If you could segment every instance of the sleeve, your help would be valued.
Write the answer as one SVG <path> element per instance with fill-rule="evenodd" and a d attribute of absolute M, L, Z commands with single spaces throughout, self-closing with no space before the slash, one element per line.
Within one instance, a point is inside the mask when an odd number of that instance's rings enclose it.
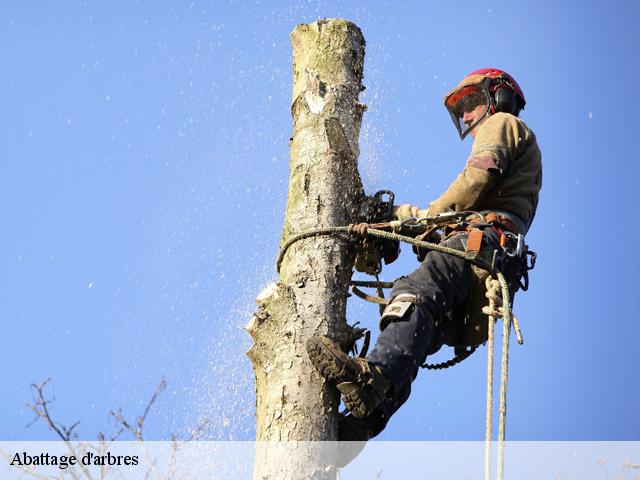
<path fill-rule="evenodd" d="M 423 218 L 428 216 L 428 209 L 421 209 L 417 206 L 410 204 L 400 204 L 402 205 L 395 206 L 393 210 L 394 218 L 398 220 L 405 220 L 412 217 L 419 218 Z"/>
<path fill-rule="evenodd" d="M 433 216 L 448 211 L 482 210 L 486 196 L 491 191 L 498 186 L 502 174 L 508 169 L 522 142 L 526 140 L 529 133 L 523 123 L 515 116 L 504 113 L 497 113 L 488 118 L 479 128 L 469 157 L 463 170 L 449 187 L 447 191 L 429 205 L 429 214 Z"/>

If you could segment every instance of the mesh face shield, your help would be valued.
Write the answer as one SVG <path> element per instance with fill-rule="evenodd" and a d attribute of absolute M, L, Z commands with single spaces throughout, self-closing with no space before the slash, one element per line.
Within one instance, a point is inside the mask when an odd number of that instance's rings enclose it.
<path fill-rule="evenodd" d="M 491 99 L 488 88 L 488 81 L 484 80 L 475 84 L 460 86 L 452 91 L 445 99 L 445 105 L 459 134 L 461 139 L 464 139 L 475 126 L 487 116 L 491 106 Z M 463 119 L 464 113 L 472 111 L 481 105 L 486 105 L 486 110 L 470 125 L 466 125 Z"/>

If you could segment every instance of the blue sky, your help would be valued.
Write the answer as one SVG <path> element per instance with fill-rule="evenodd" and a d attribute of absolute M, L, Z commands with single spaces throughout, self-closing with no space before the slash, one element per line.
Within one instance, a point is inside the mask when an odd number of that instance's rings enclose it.
<path fill-rule="evenodd" d="M 543 154 L 544 180 L 539 212 L 527 240 L 540 256 L 529 293 L 518 295 L 515 310 L 523 328 L 525 346 L 512 346 L 507 437 L 516 440 L 640 440 L 639 205 L 639 86 L 640 8 L 637 2 L 406 2 L 400 8 L 396 2 L 85 2 L 10 2 L 0 12 L 1 63 L 0 92 L 0 325 L 1 439 L 54 439 L 44 425 L 24 426 L 31 421 L 29 383 L 53 378 L 55 391 L 54 417 L 68 425 L 79 419 L 81 438 L 115 429 L 106 412 L 120 406 L 131 418 L 139 413 L 162 376 L 169 382 L 147 423 L 147 438 L 166 439 L 173 433 L 185 436 L 197 423 L 208 420 L 203 439 L 253 439 L 253 370 L 244 354 L 251 342 L 244 328 L 255 308 L 253 299 L 266 284 L 277 279 L 274 267 L 286 198 L 290 134 L 291 50 L 288 35 L 295 25 L 326 17 L 346 17 L 360 26 L 367 41 L 363 102 L 369 106 L 362 127 L 360 169 L 368 193 L 391 188 L 399 201 L 425 205 L 444 190 L 464 164 L 472 141 L 460 142 L 441 98 L 467 72 L 490 65 L 505 69 L 519 81 L 528 101 L 522 116 L 536 134 Z M 459 366 L 444 372 L 423 372 L 415 382 L 413 395 L 380 437 L 389 440 L 475 440 L 484 436 L 485 348 Z M 376 328 L 376 307 L 353 302 L 348 318 Z M 400 260 L 382 272 L 389 281 L 417 266 L 408 247 Z"/>

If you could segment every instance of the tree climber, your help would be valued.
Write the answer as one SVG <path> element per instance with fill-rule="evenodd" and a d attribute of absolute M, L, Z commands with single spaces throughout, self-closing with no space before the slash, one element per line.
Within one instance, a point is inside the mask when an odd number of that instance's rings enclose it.
<path fill-rule="evenodd" d="M 465 333 L 472 297 L 477 298 L 479 270 L 463 259 L 435 251 L 428 251 L 416 271 L 407 276 L 396 279 L 391 294 L 391 299 L 380 320 L 380 334 L 372 351 L 364 358 L 349 357 L 338 343 L 323 335 L 308 339 L 307 348 L 310 359 L 325 380 L 335 383 L 350 414 L 339 416 L 339 440 L 367 440 L 379 434 L 385 427 L 390 418 L 409 397 L 412 383 L 427 356 L 435 353 L 444 345 L 459 346 Z M 541 155 L 534 134 L 518 116 L 525 105 L 524 94 L 514 79 L 502 70 L 489 68 L 471 72 L 445 97 L 444 103 L 462 140 L 470 134 L 474 142 L 464 169 L 442 195 L 423 209 L 407 204 L 396 207 L 394 213 L 399 220 L 415 217 L 434 217 L 447 212 L 463 212 L 458 223 L 445 230 L 441 245 L 463 251 L 471 257 L 487 255 L 504 245 L 505 238 L 527 233 L 535 215 L 542 178 Z M 511 285 L 517 285 L 521 274 L 521 262 L 506 255 L 501 270 Z M 485 335 L 465 344 L 475 346 L 486 340 Z M 366 233 L 366 226 L 362 225 L 362 233 Z"/>

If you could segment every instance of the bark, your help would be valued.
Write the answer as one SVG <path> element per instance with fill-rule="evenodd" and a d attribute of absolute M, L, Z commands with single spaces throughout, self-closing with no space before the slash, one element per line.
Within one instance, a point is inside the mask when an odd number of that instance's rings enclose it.
<path fill-rule="evenodd" d="M 304 441 L 337 440 L 337 419 L 338 397 L 334 387 L 325 384 L 310 362 L 305 349 L 305 341 L 313 335 L 322 334 L 347 342 L 350 332 L 345 319 L 347 292 L 353 265 L 353 258 L 347 239 L 337 236 L 323 236 L 301 240 L 290 247 L 282 263 L 280 283 L 268 286 L 257 298 L 259 308 L 246 328 L 255 342 L 247 353 L 253 364 L 256 381 L 257 441 Z M 331 19 L 297 26 L 291 34 L 293 50 L 293 94 L 292 98 L 293 136 L 291 140 L 290 179 L 285 218 L 281 242 L 295 234 L 311 228 L 346 225 L 357 221 L 364 194 L 357 167 L 359 130 L 365 106 L 359 103 L 358 97 L 363 88 L 362 83 L 365 42 L 360 29 L 348 21 Z M 307 445 L 294 454 L 289 446 L 278 453 L 258 448 L 253 478 L 335 478 L 335 469 L 328 467 Z"/>

